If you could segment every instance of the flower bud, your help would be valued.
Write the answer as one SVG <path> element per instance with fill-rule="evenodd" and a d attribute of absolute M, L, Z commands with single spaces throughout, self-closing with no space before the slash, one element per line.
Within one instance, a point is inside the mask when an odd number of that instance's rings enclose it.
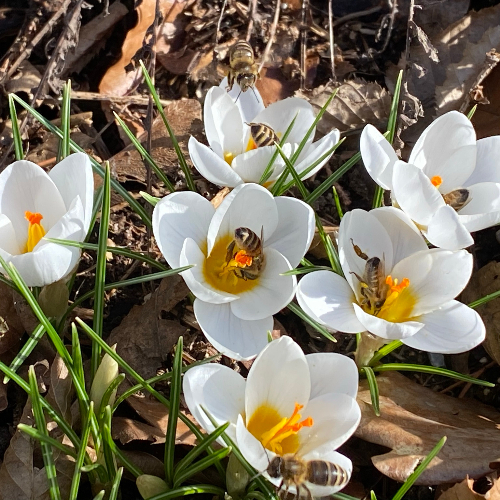
<path fill-rule="evenodd" d="M 136 485 L 143 499 L 147 499 L 168 491 L 168 486 L 165 481 L 158 477 L 152 475 L 144 474 L 136 478 Z"/>
<path fill-rule="evenodd" d="M 107 354 L 105 354 L 102 359 L 94 377 L 90 392 L 90 398 L 94 403 L 96 411 L 100 408 L 102 399 L 107 389 L 119 373 L 119 369 L 118 364 L 112 357 Z M 111 395 L 107 404 L 113 405 L 116 395 L 116 389 Z M 116 344 L 111 347 L 116 353 Z"/>
<path fill-rule="evenodd" d="M 38 300 L 40 306 L 47 317 L 60 318 L 65 313 L 68 306 L 69 290 L 64 279 L 43 287 L 39 295 Z"/>

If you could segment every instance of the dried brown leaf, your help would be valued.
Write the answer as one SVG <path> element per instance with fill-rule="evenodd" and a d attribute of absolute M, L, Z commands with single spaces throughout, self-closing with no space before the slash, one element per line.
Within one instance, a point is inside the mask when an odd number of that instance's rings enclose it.
<path fill-rule="evenodd" d="M 164 467 L 163 462 L 154 456 L 148 453 L 140 451 L 128 450 L 121 450 L 122 454 L 126 456 L 128 460 L 141 469 L 144 474 L 148 474 L 153 475 L 159 477 L 164 477 Z M 125 464 L 122 464 L 118 461 L 119 466 L 125 466 Z M 131 480 L 135 481 L 136 478 L 130 477 Z M 127 470 L 125 467 L 125 475 L 127 475 Z"/>
<path fill-rule="evenodd" d="M 17 313 L 13 298 L 12 289 L 0 282 L 0 355 L 19 345 L 19 342 L 24 332 L 24 327 Z"/>
<path fill-rule="evenodd" d="M 112 423 L 112 435 L 113 439 L 119 439 L 123 445 L 135 440 L 144 441 L 149 441 L 156 444 L 165 442 L 165 434 L 161 432 L 158 428 L 132 419 L 123 417 L 114 417 Z"/>
<path fill-rule="evenodd" d="M 442 493 L 438 498 L 438 500 L 500 500 L 500 482 L 497 477 L 493 479 L 493 485 L 490 490 L 483 494 L 478 493 L 473 489 L 475 481 L 468 477 L 461 482 L 456 484 L 452 487 Z"/>
<path fill-rule="evenodd" d="M 50 387 L 47 395 L 47 399 L 50 404 L 57 409 L 62 416 L 71 424 L 71 405 L 73 401 L 74 388 L 72 382 L 69 372 L 64 362 L 57 354 L 51 366 L 50 375 Z"/>
<path fill-rule="evenodd" d="M 470 477 L 479 477 L 491 472 L 490 463 L 498 459 L 500 455 L 500 414 L 491 407 L 473 400 L 459 399 L 435 392 L 411 381 L 399 373 L 391 372 L 377 377 L 380 394 L 380 418 L 374 414 L 366 381 L 361 381 L 358 399 L 362 413 L 361 423 L 356 432 L 357 436 L 368 441 L 387 447 L 392 450 L 384 454 L 372 457 L 372 462 L 379 471 L 397 481 L 404 482 L 442 437 L 447 435 L 447 442 L 440 452 L 417 480 L 416 484 L 433 485 L 461 481 L 468 473 Z"/>

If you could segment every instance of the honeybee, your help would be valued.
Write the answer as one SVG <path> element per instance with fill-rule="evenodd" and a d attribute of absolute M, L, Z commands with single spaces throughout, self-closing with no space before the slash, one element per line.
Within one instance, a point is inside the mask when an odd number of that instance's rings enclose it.
<path fill-rule="evenodd" d="M 228 74 L 228 85 L 226 89 L 227 91 L 231 90 L 235 81 L 240 87 L 242 92 L 246 92 L 249 88 L 253 88 L 259 75 L 258 70 L 258 66 L 255 61 L 254 51 L 248 42 L 241 40 L 232 46 L 229 52 L 229 60 L 230 68 Z"/>
<path fill-rule="evenodd" d="M 274 130 L 269 126 L 265 124 L 261 123 L 247 123 L 248 126 L 250 126 L 250 131 L 252 138 L 255 143 L 257 147 L 269 146 L 274 145 L 277 141 L 279 144 L 279 139 Z"/>
<path fill-rule="evenodd" d="M 456 211 L 460 210 L 462 208 L 470 201 L 469 194 L 469 190 L 464 188 L 454 190 L 442 196 L 446 204 L 450 206 Z"/>
<path fill-rule="evenodd" d="M 351 237 L 351 241 L 356 255 L 366 261 L 364 272 L 362 278 L 356 273 L 351 271 L 361 283 L 361 294 L 363 298 L 361 305 L 367 305 L 375 316 L 381 309 L 385 302 L 388 290 L 388 286 L 385 281 L 385 267 L 383 261 L 377 257 L 368 258 L 354 242 Z"/>
<path fill-rule="evenodd" d="M 258 278 L 265 264 L 265 260 L 263 250 L 263 229 L 262 227 L 260 239 L 256 233 L 248 228 L 240 227 L 235 230 L 234 236 L 234 240 L 228 245 L 226 255 L 226 264 L 238 278 L 246 280 L 254 280 Z M 239 261 L 241 265 L 230 265 L 231 261 Z M 246 260 L 249 262 L 241 266 L 242 260 Z"/>
<path fill-rule="evenodd" d="M 284 491 L 283 498 L 285 498 L 291 485 L 295 486 L 296 490 L 296 500 L 301 496 L 301 490 L 305 490 L 309 499 L 312 500 L 312 495 L 306 483 L 319 486 L 336 486 L 343 488 L 349 482 L 349 473 L 342 467 L 337 464 L 331 462 L 320 460 L 314 460 L 306 461 L 293 454 L 286 454 L 286 455 L 274 457 L 270 462 L 266 470 L 271 478 L 282 478 L 279 489 Z"/>

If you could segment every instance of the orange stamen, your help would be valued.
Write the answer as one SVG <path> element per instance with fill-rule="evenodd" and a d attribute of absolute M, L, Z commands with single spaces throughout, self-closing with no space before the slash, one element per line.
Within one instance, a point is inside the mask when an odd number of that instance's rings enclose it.
<path fill-rule="evenodd" d="M 255 142 L 252 137 L 250 137 L 247 146 L 246 151 L 250 151 L 258 148 L 257 144 Z"/>
<path fill-rule="evenodd" d="M 430 179 L 433 186 L 434 186 L 437 188 L 439 188 L 443 181 L 441 176 L 437 175 L 435 176 L 434 176 Z"/>
<path fill-rule="evenodd" d="M 40 222 L 43 218 L 43 216 L 39 213 L 33 213 L 29 211 L 26 211 L 25 213 L 25 217 L 29 222 L 31 224 L 40 224 Z"/>

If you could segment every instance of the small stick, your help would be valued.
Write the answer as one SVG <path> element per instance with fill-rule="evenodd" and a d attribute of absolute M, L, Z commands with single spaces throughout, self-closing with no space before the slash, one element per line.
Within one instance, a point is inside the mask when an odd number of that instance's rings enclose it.
<path fill-rule="evenodd" d="M 381 49 L 378 53 L 381 54 L 385 51 L 389 43 L 393 29 L 396 15 L 398 11 L 398 0 L 392 0 L 392 9 L 389 18 L 389 25 L 383 47 Z M 413 5 L 413 0 L 412 3 Z"/>
<path fill-rule="evenodd" d="M 301 25 L 301 53 L 300 68 L 301 72 L 300 87 L 303 91 L 305 87 L 306 67 L 306 53 L 307 45 L 306 14 L 307 8 L 309 3 L 308 0 L 302 0 Z"/>
<path fill-rule="evenodd" d="M 249 4 L 248 13 L 249 20 L 248 24 L 246 37 L 246 41 L 249 42 L 253 29 L 254 19 L 256 15 L 257 7 L 257 0 L 251 0 L 251 3 Z"/>
<path fill-rule="evenodd" d="M 258 71 L 260 73 L 267 59 L 273 43 L 275 36 L 277 28 L 279 17 L 281 4 L 281 0 L 276 0 L 275 15 L 271 27 L 270 32 L 269 39 L 267 43 L 259 66 Z"/>
<path fill-rule="evenodd" d="M 332 80 L 335 85 L 336 82 L 335 66 L 334 55 L 334 42 L 333 21 L 332 23 L 333 17 L 333 0 L 329 0 L 328 9 L 329 32 L 330 50 L 331 71 L 332 75 Z"/>
<path fill-rule="evenodd" d="M 121 96 L 106 95 L 98 93 L 72 90 L 71 93 L 71 99 L 74 100 L 103 101 L 110 101 L 115 104 L 120 105 L 137 105 L 146 106 L 148 105 L 149 97 L 144 97 L 139 95 Z M 170 100 L 160 99 L 161 106 L 167 106 L 173 102 Z"/>
<path fill-rule="evenodd" d="M 219 34 L 221 26 L 222 21 L 227 4 L 227 0 L 224 0 L 223 3 L 220 14 L 217 24 L 216 28 L 214 45 L 212 61 L 213 69 L 213 75 L 217 75 L 218 50 L 217 50 L 219 38 Z"/>

